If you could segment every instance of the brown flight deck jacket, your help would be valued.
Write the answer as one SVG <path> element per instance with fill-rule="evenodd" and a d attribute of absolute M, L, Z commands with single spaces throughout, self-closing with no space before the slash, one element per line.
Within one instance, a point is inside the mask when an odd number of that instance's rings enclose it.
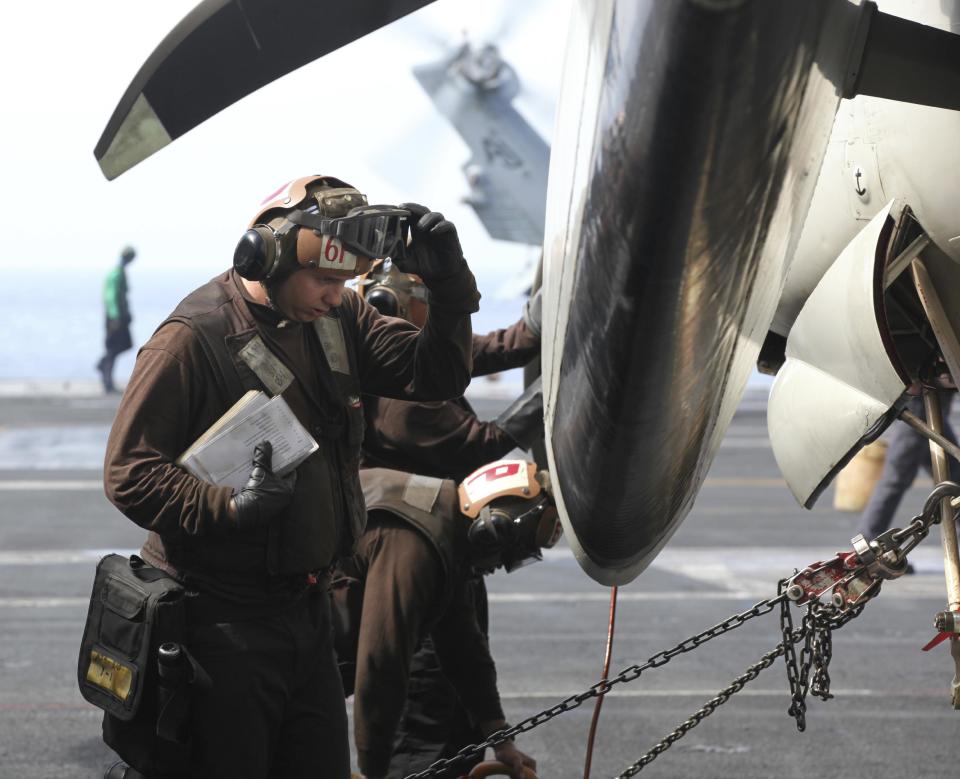
<path fill-rule="evenodd" d="M 345 571 L 363 581 L 363 602 L 357 639 L 354 702 L 354 730 L 359 766 L 364 775 L 386 775 L 407 693 L 411 657 L 422 639 L 430 635 L 443 672 L 476 722 L 503 719 L 494 662 L 466 583 L 469 575 L 467 532 L 470 520 L 460 513 L 455 482 L 377 468 L 361 471 L 361 481 L 371 520 L 352 557 L 342 563 Z"/>
<path fill-rule="evenodd" d="M 140 351 L 108 440 L 104 471 L 106 496 L 129 518 L 151 532 L 143 549 L 143 558 L 202 590 L 239 601 L 262 601 L 298 586 L 304 574 L 328 567 L 337 554 L 349 551 L 362 529 L 365 515 L 357 472 L 362 426 L 361 392 L 420 401 L 460 396 L 469 380 L 471 361 L 470 313 L 476 310 L 479 297 L 472 274 L 467 270 L 431 288 L 430 316 L 423 331 L 400 319 L 384 317 L 349 289 L 337 311 L 349 360 L 349 375 L 333 372 L 312 326 L 283 321 L 275 312 L 246 298 L 239 276 L 231 269 L 189 295 Z M 298 467 L 296 489 L 290 505 L 262 529 L 239 531 L 228 518 L 231 489 L 204 483 L 174 464 L 177 457 L 249 389 L 267 389 L 237 353 L 259 334 L 267 348 L 294 376 L 282 396 L 321 447 Z"/>
<path fill-rule="evenodd" d="M 466 398 L 434 402 L 414 402 L 389 398 L 364 396 L 365 429 L 361 467 L 391 467 L 404 471 L 460 481 L 481 465 L 501 458 L 518 445 L 495 422 L 479 420 Z M 473 336 L 473 376 L 481 376 L 525 365 L 539 353 L 540 341 L 521 320 L 508 328 Z"/>

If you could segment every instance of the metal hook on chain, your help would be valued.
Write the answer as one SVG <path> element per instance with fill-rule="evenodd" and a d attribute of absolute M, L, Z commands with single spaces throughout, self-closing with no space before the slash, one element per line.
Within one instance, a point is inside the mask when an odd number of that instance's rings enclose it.
<path fill-rule="evenodd" d="M 633 776 L 767 667 L 782 653 L 785 658 L 792 697 L 789 713 L 796 718 L 798 730 L 805 730 L 806 698 L 808 692 L 825 701 L 831 699 L 829 667 L 832 657 L 832 633 L 860 615 L 867 602 L 878 593 L 882 580 L 902 575 L 907 553 L 928 535 L 930 526 L 940 521 L 939 510 L 940 500 L 949 497 L 960 500 L 960 484 L 941 481 L 928 496 L 922 513 L 903 529 L 890 530 L 871 542 L 854 543 L 854 551 L 840 553 L 833 559 L 816 563 L 779 582 L 778 594 L 647 659 L 643 664 L 630 666 L 611 679 L 598 682 L 590 688 L 491 736 L 482 743 L 465 747 L 454 757 L 440 760 L 406 779 L 428 779 L 438 776 L 466 758 L 540 725 L 565 712 L 573 710 L 587 700 L 608 693 L 615 685 L 637 680 L 644 671 L 665 665 L 677 655 L 688 652 L 758 616 L 768 613 L 779 605 L 782 642 L 707 704 L 620 776 Z M 794 629 L 790 603 L 808 607 L 799 629 Z M 832 603 L 821 603 L 820 596 L 832 590 Z M 794 646 L 802 641 L 803 645 L 799 662 Z"/>

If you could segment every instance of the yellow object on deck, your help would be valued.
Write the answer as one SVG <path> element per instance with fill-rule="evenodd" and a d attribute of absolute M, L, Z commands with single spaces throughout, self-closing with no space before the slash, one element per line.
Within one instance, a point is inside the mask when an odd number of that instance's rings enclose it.
<path fill-rule="evenodd" d="M 883 438 L 863 447 L 840 472 L 837 478 L 833 506 L 837 511 L 859 512 L 864 509 L 881 475 L 886 455 L 887 443 Z"/>

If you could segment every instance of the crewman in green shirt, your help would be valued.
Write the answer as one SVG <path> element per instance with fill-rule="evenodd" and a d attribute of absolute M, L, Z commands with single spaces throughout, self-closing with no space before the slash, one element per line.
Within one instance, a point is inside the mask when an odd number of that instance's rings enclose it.
<path fill-rule="evenodd" d="M 105 393 L 112 393 L 116 391 L 112 376 L 115 359 L 118 355 L 132 347 L 132 340 L 129 326 L 132 320 L 127 297 L 128 291 L 125 268 L 136 256 L 135 250 L 128 245 L 121 253 L 119 263 L 110 271 L 105 280 L 103 291 L 105 315 L 105 353 L 95 366 L 101 375 Z"/>

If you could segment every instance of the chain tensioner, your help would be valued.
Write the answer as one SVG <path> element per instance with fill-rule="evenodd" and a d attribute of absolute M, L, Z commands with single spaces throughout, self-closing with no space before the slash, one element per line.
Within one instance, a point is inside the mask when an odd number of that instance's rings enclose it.
<path fill-rule="evenodd" d="M 410 775 L 405 779 L 432 779 L 467 759 L 578 707 L 587 700 L 606 694 L 615 686 L 638 679 L 644 671 L 665 665 L 676 656 L 688 652 L 780 606 L 781 643 L 749 668 L 688 719 L 617 777 L 621 779 L 635 775 L 783 655 L 785 659 L 792 700 L 788 713 L 795 718 L 799 732 L 806 729 L 806 698 L 809 693 L 825 701 L 831 698 L 828 667 L 832 658 L 832 633 L 859 615 L 869 600 L 877 595 L 884 580 L 897 578 L 906 572 L 907 556 L 928 534 L 931 526 L 940 522 L 940 500 L 960 496 L 960 485 L 944 481 L 935 487 L 926 500 L 922 511 L 904 529 L 893 529 L 868 542 L 861 534 L 852 539 L 853 550 L 839 553 L 830 560 L 816 562 L 780 582 L 777 595 L 757 603 L 752 607 L 647 659 L 644 663 L 630 666 L 614 677 L 597 683 L 585 691 L 491 735 L 482 743 L 465 747 L 451 758 L 439 760 L 423 771 Z M 799 629 L 794 628 L 790 604 L 807 607 Z M 831 597 L 826 604 L 820 600 L 828 591 Z M 800 659 L 794 645 L 801 643 Z"/>

